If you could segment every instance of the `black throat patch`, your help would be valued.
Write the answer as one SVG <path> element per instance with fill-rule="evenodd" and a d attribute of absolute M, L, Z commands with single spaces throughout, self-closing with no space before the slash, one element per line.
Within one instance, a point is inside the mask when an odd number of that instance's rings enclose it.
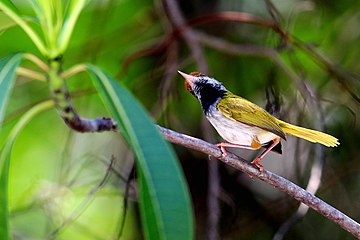
<path fill-rule="evenodd" d="M 199 100 L 202 106 L 202 108 L 205 114 L 207 114 L 209 110 L 211 105 L 212 105 L 219 99 L 223 98 L 224 94 L 225 96 L 225 91 L 220 89 L 220 87 L 214 86 L 210 84 L 203 83 L 199 82 L 201 83 L 198 83 L 195 90 L 197 96 L 198 95 L 199 96 Z"/>

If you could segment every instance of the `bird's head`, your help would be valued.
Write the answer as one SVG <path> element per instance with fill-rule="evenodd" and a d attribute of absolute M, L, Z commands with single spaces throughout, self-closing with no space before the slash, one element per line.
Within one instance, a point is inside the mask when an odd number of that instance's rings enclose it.
<path fill-rule="evenodd" d="M 215 79 L 207 76 L 206 75 L 199 72 L 192 72 L 189 74 L 184 73 L 180 71 L 178 71 L 185 79 L 185 86 L 187 90 L 198 98 L 201 98 L 201 95 L 208 93 L 215 93 L 215 95 L 218 91 L 220 93 L 222 92 L 227 91 L 223 84 Z"/>
<path fill-rule="evenodd" d="M 224 97 L 224 96 L 227 91 L 223 84 L 215 79 L 198 72 L 193 72 L 189 74 L 184 73 L 180 71 L 178 71 L 185 79 L 185 85 L 186 89 L 198 99 L 202 105 L 205 112 L 207 111 L 207 108 L 218 100 Z"/>

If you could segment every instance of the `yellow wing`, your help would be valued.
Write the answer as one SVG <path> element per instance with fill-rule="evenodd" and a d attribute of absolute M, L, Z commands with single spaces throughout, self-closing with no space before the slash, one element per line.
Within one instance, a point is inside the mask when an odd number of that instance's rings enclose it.
<path fill-rule="evenodd" d="M 227 93 L 225 97 L 218 102 L 217 108 L 221 111 L 223 115 L 230 119 L 237 121 L 250 126 L 254 126 L 273 133 L 286 140 L 286 136 L 281 128 L 276 118 L 257 105 L 249 101 L 231 93 Z"/>

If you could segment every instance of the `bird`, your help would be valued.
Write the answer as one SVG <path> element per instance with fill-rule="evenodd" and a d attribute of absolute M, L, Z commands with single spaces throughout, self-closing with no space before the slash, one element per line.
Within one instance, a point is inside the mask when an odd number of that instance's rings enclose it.
<path fill-rule="evenodd" d="M 216 144 L 220 149 L 224 158 L 227 154 L 226 148 L 229 147 L 256 150 L 262 148 L 266 149 L 250 163 L 254 164 L 262 173 L 265 168 L 259 163 L 264 156 L 271 151 L 282 154 L 281 139 L 286 140 L 286 133 L 314 143 L 319 143 L 328 147 L 335 147 L 339 145 L 339 140 L 331 135 L 318 131 L 294 125 L 281 120 L 275 117 L 259 106 L 243 98 L 232 93 L 219 81 L 200 72 L 192 72 L 188 74 L 178 71 L 181 76 L 185 79 L 185 86 L 188 91 L 197 98 L 207 119 L 216 130 L 221 137 L 226 141 Z"/>

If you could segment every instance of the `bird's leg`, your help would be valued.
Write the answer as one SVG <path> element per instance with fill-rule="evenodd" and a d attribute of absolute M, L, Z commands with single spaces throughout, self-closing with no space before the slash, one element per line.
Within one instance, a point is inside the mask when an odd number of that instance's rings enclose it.
<path fill-rule="evenodd" d="M 258 146 L 251 146 L 235 144 L 222 142 L 222 143 L 215 144 L 220 148 L 220 149 L 222 153 L 222 158 L 225 158 L 227 156 L 227 152 L 225 148 L 226 147 L 240 148 L 245 149 L 255 150 L 260 148 L 261 146 L 262 145 Z"/>
<path fill-rule="evenodd" d="M 259 156 L 250 163 L 254 164 L 260 171 L 261 172 L 263 171 L 264 167 L 259 163 L 262 158 L 269 152 L 280 142 L 280 138 L 275 138 L 273 141 L 273 143 Z"/>

